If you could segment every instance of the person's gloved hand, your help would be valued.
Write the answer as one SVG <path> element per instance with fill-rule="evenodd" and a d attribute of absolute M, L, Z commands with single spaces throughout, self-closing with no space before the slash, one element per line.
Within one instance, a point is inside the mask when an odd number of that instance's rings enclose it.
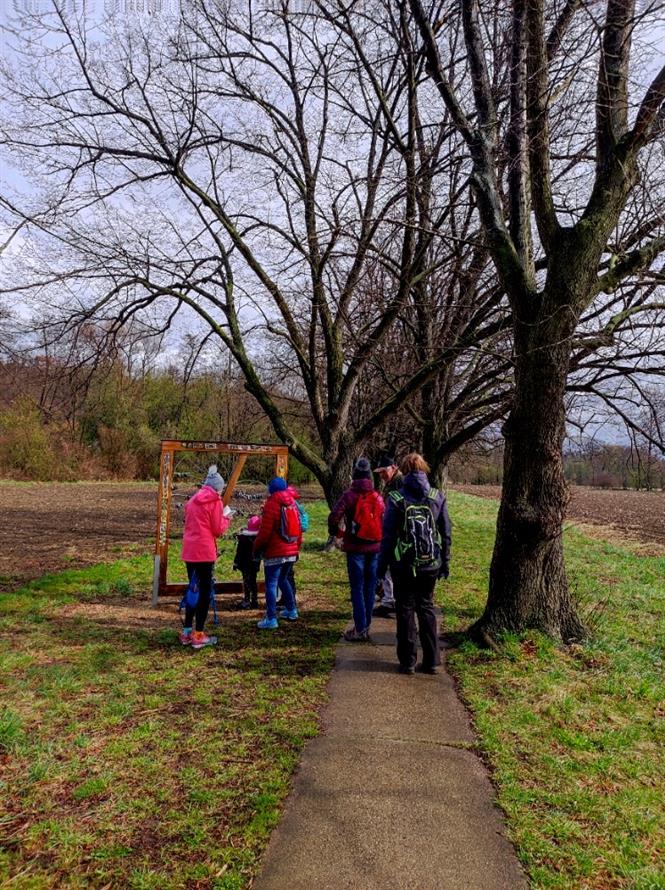
<path fill-rule="evenodd" d="M 447 580 L 449 576 L 449 562 L 444 562 L 441 567 L 439 574 L 439 578 L 443 578 L 443 579 Z"/>

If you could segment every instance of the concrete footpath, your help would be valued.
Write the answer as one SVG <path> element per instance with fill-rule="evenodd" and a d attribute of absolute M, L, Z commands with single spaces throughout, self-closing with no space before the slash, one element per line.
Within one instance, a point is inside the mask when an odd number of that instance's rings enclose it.
<path fill-rule="evenodd" d="M 502 818 L 494 803 L 491 782 L 474 748 L 475 740 L 466 714 L 448 674 L 404 676 L 396 673 L 394 620 L 374 619 L 371 644 L 340 644 L 329 688 L 331 699 L 324 713 L 324 731 L 307 745 L 281 820 L 271 839 L 253 890 L 339 890 L 344 887 L 371 890 L 501 890 L 528 886 L 511 844 L 505 838 Z"/>

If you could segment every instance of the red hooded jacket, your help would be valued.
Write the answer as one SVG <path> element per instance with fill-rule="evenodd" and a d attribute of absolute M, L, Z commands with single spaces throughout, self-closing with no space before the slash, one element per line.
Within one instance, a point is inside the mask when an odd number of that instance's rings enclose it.
<path fill-rule="evenodd" d="M 295 542 L 286 542 L 280 534 L 281 522 L 281 507 L 295 504 L 295 499 L 289 489 L 275 492 L 269 496 L 264 506 L 261 518 L 261 525 L 254 544 L 254 554 L 270 559 L 280 557 L 292 557 L 298 555 L 302 542 L 302 532 Z"/>
<path fill-rule="evenodd" d="M 231 519 L 224 516 L 222 500 L 217 492 L 208 486 L 203 486 L 185 505 L 185 519 L 182 550 L 182 560 L 189 562 L 214 562 L 217 557 L 217 550 L 216 539 L 226 531 L 231 523 Z"/>

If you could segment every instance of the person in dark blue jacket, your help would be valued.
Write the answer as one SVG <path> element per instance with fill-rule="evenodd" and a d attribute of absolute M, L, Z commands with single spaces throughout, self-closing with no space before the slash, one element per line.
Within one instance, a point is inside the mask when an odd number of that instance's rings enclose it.
<path fill-rule="evenodd" d="M 401 463 L 400 470 L 404 477 L 402 487 L 389 495 L 383 525 L 383 533 L 376 576 L 381 579 L 389 568 L 393 579 L 397 624 L 397 654 L 400 673 L 413 674 L 416 668 L 417 652 L 416 615 L 422 652 L 422 662 L 419 669 L 425 673 L 436 673 L 441 662 L 433 600 L 434 587 L 438 578 L 447 578 L 449 573 L 451 541 L 451 525 L 444 493 L 431 487 L 427 476 L 429 466 L 421 455 L 414 452 L 406 456 Z"/>

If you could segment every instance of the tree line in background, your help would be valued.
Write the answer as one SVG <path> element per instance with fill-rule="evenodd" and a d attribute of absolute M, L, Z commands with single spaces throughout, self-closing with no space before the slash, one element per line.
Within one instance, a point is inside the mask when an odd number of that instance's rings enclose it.
<path fill-rule="evenodd" d="M 166 366 L 157 364 L 158 349 L 146 355 L 143 342 L 137 356 L 127 343 L 124 350 L 106 350 L 90 368 L 50 356 L 0 361 L 0 476 L 23 480 L 62 481 L 111 479 L 116 480 L 150 480 L 158 478 L 160 439 L 165 438 L 216 441 L 263 442 L 277 441 L 271 426 L 257 401 L 247 393 L 242 377 L 227 359 L 227 371 L 220 371 L 221 357 L 209 353 L 201 357 L 200 342 L 185 341 Z M 568 444 L 564 452 L 565 477 L 573 484 L 620 489 L 665 489 L 665 460 L 648 439 L 635 434 L 630 445 L 609 444 L 590 438 Z M 493 428 L 460 447 L 447 461 L 447 481 L 464 484 L 502 484 L 503 450 L 499 429 Z M 290 478 L 298 484 L 315 482 L 314 474 L 296 460 L 291 461 Z M 294 424 L 300 422 L 303 437 L 307 436 L 307 405 L 290 404 Z M 387 448 L 406 441 L 397 416 L 388 432 Z M 423 448 L 424 429 L 418 436 L 412 427 L 406 448 Z M 367 449 L 372 456 L 378 456 L 383 447 L 380 443 Z M 414 419 L 407 411 L 403 424 Z"/>
<path fill-rule="evenodd" d="M 262 410 L 244 388 L 241 378 L 233 367 L 221 370 L 218 362 L 200 361 L 200 343 L 184 342 L 168 364 L 156 367 L 157 350 L 146 354 L 144 342 L 139 350 L 126 341 L 123 348 L 101 348 L 91 367 L 70 357 L 49 355 L 0 361 L 0 473 L 11 478 L 70 481 L 82 479 L 154 479 L 158 476 L 160 440 L 167 438 L 226 441 L 274 441 L 274 434 Z"/>

